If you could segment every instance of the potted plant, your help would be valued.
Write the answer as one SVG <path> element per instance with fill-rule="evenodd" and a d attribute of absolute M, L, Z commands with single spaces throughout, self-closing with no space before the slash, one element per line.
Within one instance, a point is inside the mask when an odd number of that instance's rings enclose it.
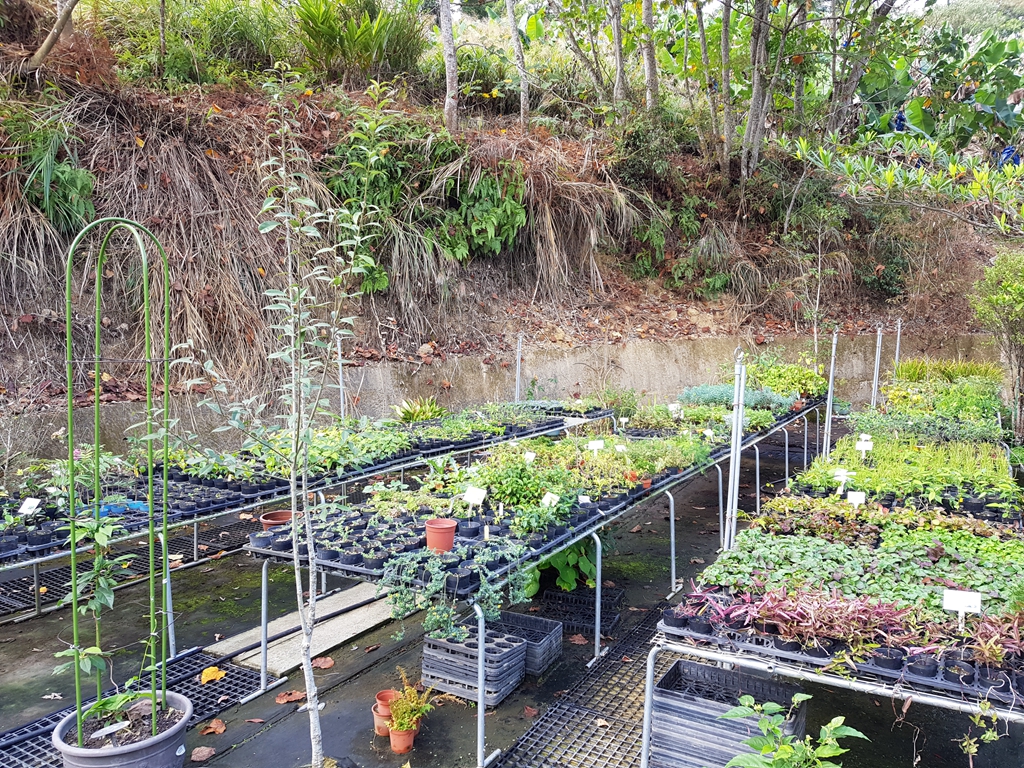
<path fill-rule="evenodd" d="M 399 668 L 403 683 L 403 689 L 401 695 L 391 701 L 391 718 L 389 724 L 389 733 L 392 751 L 398 754 L 405 754 L 412 750 L 415 737 L 418 732 L 422 718 L 434 708 L 430 701 L 434 689 L 428 689 L 421 693 L 409 683 L 404 670 Z"/>

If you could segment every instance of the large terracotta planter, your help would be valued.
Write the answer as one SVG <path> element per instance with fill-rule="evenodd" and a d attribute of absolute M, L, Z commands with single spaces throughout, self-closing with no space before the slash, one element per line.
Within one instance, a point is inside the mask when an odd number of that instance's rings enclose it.
<path fill-rule="evenodd" d="M 457 525 L 457 521 L 453 519 L 436 518 L 426 521 L 426 530 L 427 548 L 436 553 L 450 551 L 454 545 L 454 538 Z"/>
<path fill-rule="evenodd" d="M 390 723 L 390 714 L 383 716 L 379 710 L 379 704 L 374 704 L 372 710 L 374 721 L 374 726 L 376 735 L 381 736 L 388 736 L 390 732 L 389 721 Z"/>
<path fill-rule="evenodd" d="M 404 731 L 390 730 L 389 734 L 391 747 L 392 751 L 396 754 L 405 754 L 412 750 L 414 741 L 417 731 L 415 730 L 408 730 Z"/>

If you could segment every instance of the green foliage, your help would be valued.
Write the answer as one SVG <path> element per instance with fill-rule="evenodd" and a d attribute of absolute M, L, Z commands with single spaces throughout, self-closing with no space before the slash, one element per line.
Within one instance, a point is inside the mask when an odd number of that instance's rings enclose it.
<path fill-rule="evenodd" d="M 937 28 L 947 27 L 965 35 L 980 36 L 988 32 L 994 32 L 1002 37 L 1019 36 L 1024 30 L 1024 3 L 1019 0 L 957 0 L 944 4 L 936 4 L 925 17 L 924 22 L 928 27 Z"/>
<path fill-rule="evenodd" d="M 894 370 L 893 375 L 895 379 L 915 383 L 930 380 L 939 380 L 949 382 L 972 378 L 986 379 L 999 385 L 1003 379 L 1004 373 L 1001 367 L 995 363 L 959 359 L 953 360 L 926 358 L 913 358 L 901 360 Z"/>
<path fill-rule="evenodd" d="M 616 136 L 616 156 L 612 167 L 614 172 L 623 183 L 632 188 L 649 190 L 656 184 L 669 180 L 672 172 L 669 157 L 676 150 L 663 130 L 645 114 L 628 119 Z"/>
<path fill-rule="evenodd" d="M 740 754 L 727 763 L 727 768 L 841 768 L 841 764 L 835 763 L 828 759 L 842 755 L 849 751 L 839 745 L 839 739 L 848 738 L 868 739 L 861 732 L 844 724 L 846 719 L 839 715 L 822 727 L 816 742 L 808 735 L 802 740 L 792 735 L 785 735 L 784 728 L 786 721 L 792 718 L 797 707 L 812 697 L 806 694 L 795 694 L 788 712 L 782 705 L 771 702 L 758 705 L 750 695 L 741 696 L 737 707 L 724 714 L 721 718 L 734 719 L 756 717 L 761 735 L 748 738 L 742 742 L 753 750 L 753 754 Z"/>
<path fill-rule="evenodd" d="M 408 401 L 403 400 L 401 404 L 393 407 L 395 414 L 399 421 L 407 423 L 433 420 L 446 415 L 448 411 L 436 401 L 435 397 L 420 397 Z"/>
<path fill-rule="evenodd" d="M 748 382 L 784 396 L 819 397 L 827 392 L 828 382 L 821 374 L 821 365 L 813 368 L 804 365 L 783 363 L 776 355 L 764 354 L 749 362 L 747 366 Z"/>
<path fill-rule="evenodd" d="M 296 12 L 299 24 L 299 39 L 315 72 L 328 79 L 342 79 L 360 81 L 413 71 L 426 46 L 425 28 L 418 15 L 416 2 L 405 2 L 392 9 L 379 6 L 375 0 L 299 0 Z"/>
<path fill-rule="evenodd" d="M 71 125 L 56 111 L 41 110 L 35 112 L 12 101 L 0 106 L 1 136 L 5 133 L 10 147 L 3 153 L 12 155 L 16 165 L 14 172 L 20 179 L 26 200 L 40 210 L 54 228 L 65 234 L 75 234 L 95 217 L 92 195 L 95 180 L 92 173 L 78 165 L 75 146 L 79 141 L 71 132 Z"/>
<path fill-rule="evenodd" d="M 584 541 L 559 551 L 539 563 L 537 567 L 537 571 L 549 568 L 555 568 L 558 573 L 556 583 L 559 588 L 565 591 L 573 591 L 582 580 L 587 586 L 594 587 L 596 575 L 596 567 L 593 557 L 593 544 L 589 541 Z"/>

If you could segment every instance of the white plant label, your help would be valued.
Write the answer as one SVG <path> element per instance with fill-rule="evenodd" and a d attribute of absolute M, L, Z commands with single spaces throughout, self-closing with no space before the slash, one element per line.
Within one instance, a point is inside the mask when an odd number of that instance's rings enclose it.
<path fill-rule="evenodd" d="M 679 403 L 671 403 L 666 406 L 671 414 L 676 414 L 680 411 L 681 407 Z"/>
<path fill-rule="evenodd" d="M 866 492 L 860 491 L 849 491 L 847 494 L 847 501 L 852 504 L 855 508 L 866 503 Z"/>
<path fill-rule="evenodd" d="M 615 450 L 618 452 L 623 453 L 627 451 L 628 449 L 626 445 L 619 444 L 615 446 Z"/>
<path fill-rule="evenodd" d="M 41 499 L 30 497 L 24 500 L 18 511 L 18 515 L 23 516 L 32 514 L 41 504 Z"/>
<path fill-rule="evenodd" d="M 591 498 L 586 495 L 580 495 L 578 498 L 578 502 L 581 504 L 587 504 L 591 503 Z"/>
<path fill-rule="evenodd" d="M 524 453 L 524 461 L 528 464 L 532 463 L 536 457 L 536 452 L 529 452 Z"/>
<path fill-rule="evenodd" d="M 841 497 L 845 490 L 845 484 L 857 474 L 855 472 L 849 471 L 844 468 L 838 468 L 833 471 L 834 478 L 839 484 L 837 491 L 837 494 Z"/>
<path fill-rule="evenodd" d="M 486 489 L 470 486 L 468 486 L 464 495 L 464 500 L 471 505 L 481 505 L 486 496 Z"/>
<path fill-rule="evenodd" d="M 621 424 L 624 428 L 628 423 L 630 419 L 629 418 L 629 417 L 623 417 L 619 420 Z"/>
<path fill-rule="evenodd" d="M 551 492 L 547 492 L 541 501 L 541 505 L 545 507 L 552 507 L 556 505 L 560 500 L 560 496 L 552 493 Z"/>
<path fill-rule="evenodd" d="M 958 612 L 981 613 L 981 593 L 946 589 L 943 593 L 943 606 L 945 610 Z"/>
<path fill-rule="evenodd" d="M 490 538 L 490 525 L 486 523 L 483 527 L 483 537 L 484 541 L 488 541 Z"/>
<path fill-rule="evenodd" d="M 595 440 L 589 442 L 587 448 L 592 451 L 598 451 L 604 448 L 605 444 L 603 440 Z"/>

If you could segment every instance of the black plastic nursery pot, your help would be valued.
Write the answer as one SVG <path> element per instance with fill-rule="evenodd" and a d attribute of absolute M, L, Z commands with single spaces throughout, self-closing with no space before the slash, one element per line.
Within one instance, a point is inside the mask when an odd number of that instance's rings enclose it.
<path fill-rule="evenodd" d="M 919 654 L 909 657 L 907 664 L 907 672 L 911 674 L 926 678 L 933 678 L 937 674 L 938 668 L 938 662 L 936 658 L 927 654 Z"/>
<path fill-rule="evenodd" d="M 192 702 L 186 697 L 168 690 L 165 695 L 167 703 L 174 709 L 183 712 L 183 716 L 172 728 L 152 738 L 130 745 L 100 749 L 82 748 L 65 743 L 64 736 L 76 727 L 76 716 L 73 712 L 58 724 L 52 734 L 52 743 L 62 756 L 64 768 L 182 768 L 186 754 L 185 738 L 186 730 L 193 711 Z"/>
<path fill-rule="evenodd" d="M 899 670 L 903 668 L 905 657 L 905 653 L 901 648 L 881 647 L 874 651 L 871 660 L 872 663 L 881 668 L 891 670 Z"/>

